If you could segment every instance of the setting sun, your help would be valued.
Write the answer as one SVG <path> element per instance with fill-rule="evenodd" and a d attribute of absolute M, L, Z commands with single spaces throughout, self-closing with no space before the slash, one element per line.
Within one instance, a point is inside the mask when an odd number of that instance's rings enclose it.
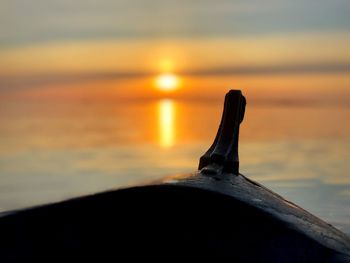
<path fill-rule="evenodd" d="M 156 87 L 163 91 L 172 91 L 177 89 L 179 85 L 179 79 L 176 75 L 172 74 L 163 74 L 159 76 L 158 76 L 156 80 Z"/>

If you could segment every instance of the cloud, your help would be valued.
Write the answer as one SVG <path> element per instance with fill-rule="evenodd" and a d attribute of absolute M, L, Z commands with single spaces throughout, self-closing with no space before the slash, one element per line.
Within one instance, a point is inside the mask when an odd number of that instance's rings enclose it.
<path fill-rule="evenodd" d="M 122 1 L 102 0 L 83 1 L 51 0 L 52 1 L 36 0 L 29 1 L 21 0 L 2 0 L 0 12 L 0 44 L 4 45 L 25 44 L 23 43 L 77 39 L 128 38 L 191 37 L 230 36 L 283 33 L 287 32 L 330 31 L 342 31 L 350 28 L 350 20 L 348 16 L 350 9 L 350 2 L 341 0 L 328 1 L 298 0 L 293 1 L 283 0 L 266 0 L 263 4 L 257 0 L 243 1 L 239 0 L 233 1 L 224 0 L 212 1 L 189 1 L 181 0 L 177 1 L 149 0 Z"/>
<path fill-rule="evenodd" d="M 215 68 L 203 70 L 184 72 L 184 74 L 193 75 L 204 76 L 227 75 L 257 75 L 264 74 L 262 75 L 274 74 L 272 75 L 281 74 L 299 74 L 322 73 L 337 73 L 350 72 L 350 63 L 319 63 L 315 64 L 287 64 L 283 65 L 263 66 L 253 67 L 255 66 L 243 67 L 227 67 Z"/>
<path fill-rule="evenodd" d="M 178 72 L 179 76 L 199 76 L 203 77 L 210 76 L 232 76 L 281 75 L 317 74 L 328 73 L 350 73 L 350 63 L 318 63 L 316 64 L 287 64 L 268 66 L 233 66 L 212 68 L 195 70 Z M 157 72 L 147 71 L 128 71 L 112 72 L 107 71 L 103 72 L 71 73 L 44 74 L 20 76 L 4 76 L 0 77 L 0 90 L 10 90 L 13 88 L 25 86 L 26 88 L 49 84 L 62 84 L 86 82 L 97 80 L 111 80 L 134 79 L 148 77 L 157 75 Z"/>

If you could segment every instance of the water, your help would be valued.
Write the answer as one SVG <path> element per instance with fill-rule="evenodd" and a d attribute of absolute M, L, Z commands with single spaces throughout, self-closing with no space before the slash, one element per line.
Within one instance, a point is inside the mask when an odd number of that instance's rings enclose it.
<path fill-rule="evenodd" d="M 120 102 L 75 102 L 49 101 L 31 102 L 30 100 L 1 102 L 0 111 L 0 211 L 4 211 L 57 201 L 85 194 L 147 182 L 169 175 L 191 172 L 197 168 L 199 158 L 212 143 L 221 117 L 222 101 L 190 101 L 161 99 Z M 350 183 L 349 168 L 350 126 L 348 122 L 350 115 L 350 108 L 345 105 L 305 105 L 262 103 L 250 103 L 247 108 L 246 117 L 241 128 L 240 150 L 241 172 L 250 178 L 259 182 L 346 232 L 350 234 Z"/>

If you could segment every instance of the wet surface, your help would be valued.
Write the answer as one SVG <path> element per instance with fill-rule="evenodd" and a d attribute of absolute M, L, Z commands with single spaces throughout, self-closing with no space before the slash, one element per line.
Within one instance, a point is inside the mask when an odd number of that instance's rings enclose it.
<path fill-rule="evenodd" d="M 197 168 L 199 158 L 210 146 L 215 135 L 221 116 L 222 102 L 188 102 L 173 100 L 152 100 L 139 102 L 109 103 L 15 102 L 1 103 L 0 111 L 0 210 L 3 211 L 61 200 L 72 197 L 158 179 L 168 175 L 192 172 Z M 350 234 L 350 185 L 349 166 L 350 126 L 348 122 L 350 115 L 350 108 L 343 106 L 325 106 L 315 105 L 311 106 L 248 104 L 247 113 L 241 128 L 240 150 L 241 172 L 248 177 L 253 179 L 346 232 Z"/>

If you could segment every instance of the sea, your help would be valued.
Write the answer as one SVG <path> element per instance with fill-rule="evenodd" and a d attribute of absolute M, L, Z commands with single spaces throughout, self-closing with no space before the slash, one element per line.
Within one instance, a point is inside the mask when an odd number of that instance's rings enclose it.
<path fill-rule="evenodd" d="M 170 175 L 186 174 L 197 170 L 199 159 L 213 142 L 220 121 L 223 104 L 223 100 L 193 100 L 166 98 L 151 98 L 142 100 L 94 101 L 60 101 L 2 100 L 0 107 L 0 212 L 51 203 L 83 195 L 135 185 L 148 183 Z M 291 103 L 271 101 L 250 101 L 249 97 L 245 118 L 242 124 L 239 144 L 240 162 L 240 172 L 307 210 L 350 235 L 350 106 L 343 104 Z"/>

